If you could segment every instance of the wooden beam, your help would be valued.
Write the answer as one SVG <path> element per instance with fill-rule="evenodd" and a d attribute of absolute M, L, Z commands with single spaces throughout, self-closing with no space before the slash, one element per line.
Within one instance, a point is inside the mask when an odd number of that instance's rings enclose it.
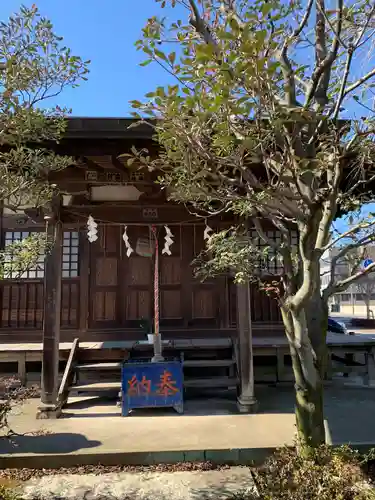
<path fill-rule="evenodd" d="M 46 220 L 47 228 L 47 235 L 51 242 L 51 248 L 45 257 L 44 296 L 43 343 L 42 364 L 42 383 L 41 404 L 38 409 L 37 418 L 58 418 L 60 411 L 57 403 L 58 391 L 59 349 L 61 314 L 61 286 L 62 252 L 62 224 L 60 220 L 60 214 L 61 200 L 60 196 L 56 196 L 52 202 L 52 212 L 50 218 Z"/>
<path fill-rule="evenodd" d="M 249 281 L 245 284 L 237 284 L 237 313 L 238 317 L 237 321 L 238 329 L 238 351 L 239 361 L 240 383 L 240 394 L 238 398 L 238 408 L 241 413 L 252 413 L 256 411 L 257 407 L 257 401 L 254 394 L 254 380 L 253 357 L 252 332 L 250 288 Z"/>
<path fill-rule="evenodd" d="M 100 170 L 107 171 L 110 166 L 111 168 L 112 164 L 111 160 L 112 156 L 110 155 L 106 155 L 104 156 L 85 156 L 84 159 L 87 166 L 90 169 Z"/>

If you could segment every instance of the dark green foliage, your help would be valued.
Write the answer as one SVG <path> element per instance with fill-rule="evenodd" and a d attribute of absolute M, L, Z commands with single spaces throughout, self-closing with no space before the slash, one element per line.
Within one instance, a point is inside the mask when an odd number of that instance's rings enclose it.
<path fill-rule="evenodd" d="M 14 490 L 7 486 L 3 485 L 0 484 L 0 499 L 3 500 L 21 500 L 21 497 L 17 494 L 16 494 Z"/>
<path fill-rule="evenodd" d="M 278 451 L 268 459 L 262 467 L 253 471 L 257 494 L 252 494 L 246 498 L 253 500 L 257 498 L 264 500 L 370 500 L 375 498 L 375 494 L 368 480 L 365 470 L 365 458 L 348 447 L 341 447 L 335 450 L 328 446 L 319 446 L 308 459 L 303 458 L 295 449 L 284 448 Z"/>

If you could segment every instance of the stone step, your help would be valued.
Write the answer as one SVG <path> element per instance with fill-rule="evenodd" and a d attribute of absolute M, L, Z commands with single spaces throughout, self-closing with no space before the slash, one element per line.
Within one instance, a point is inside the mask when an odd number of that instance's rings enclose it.
<path fill-rule="evenodd" d="M 204 359 L 200 360 L 184 360 L 183 362 L 183 366 L 188 367 L 229 367 L 234 365 L 235 361 L 231 359 L 211 360 Z"/>
<path fill-rule="evenodd" d="M 110 381 L 106 382 L 102 382 L 90 383 L 80 384 L 74 385 L 70 387 L 70 391 L 81 392 L 110 392 L 117 391 L 121 390 L 121 381 Z"/>
<path fill-rule="evenodd" d="M 210 378 L 203 378 L 197 379 L 199 378 L 184 379 L 184 387 L 189 388 L 218 388 L 235 387 L 238 383 L 238 379 L 235 377 L 214 377 Z"/>
<path fill-rule="evenodd" d="M 188 367 L 229 367 L 234 365 L 235 361 L 231 359 L 211 360 L 204 359 L 196 360 L 189 360 L 183 360 L 183 366 Z M 89 371 L 112 370 L 121 370 L 122 362 L 101 362 L 95 363 L 80 364 L 75 367 L 79 371 Z"/>
<path fill-rule="evenodd" d="M 104 363 L 97 362 L 99 363 L 94 363 L 80 364 L 76 366 L 76 369 L 80 371 L 86 371 L 90 370 L 94 371 L 107 370 L 120 370 L 123 363 L 119 362 L 102 362 Z"/>

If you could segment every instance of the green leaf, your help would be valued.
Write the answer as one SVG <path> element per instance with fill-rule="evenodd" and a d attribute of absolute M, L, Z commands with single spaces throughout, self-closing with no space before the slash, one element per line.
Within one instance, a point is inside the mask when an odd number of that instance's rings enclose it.
<path fill-rule="evenodd" d="M 134 101 L 130 101 L 133 107 L 138 108 L 142 106 L 142 103 L 141 102 L 137 100 L 132 100 Z"/>
<path fill-rule="evenodd" d="M 168 61 L 167 57 L 164 52 L 160 50 L 155 48 L 154 50 L 154 54 L 159 58 L 165 61 L 165 62 L 169 62 Z"/>
<path fill-rule="evenodd" d="M 236 38 L 236 36 L 231 32 L 226 31 L 222 31 L 219 36 L 220 36 L 221 39 L 226 40 L 235 40 Z"/>
<path fill-rule="evenodd" d="M 266 16 L 271 12 L 273 7 L 272 4 L 273 3 L 266 2 L 268 3 L 263 3 L 262 8 L 261 6 L 261 11 L 264 16 Z"/>
<path fill-rule="evenodd" d="M 267 31 L 265 30 L 260 30 L 255 32 L 255 36 L 259 44 L 264 43 L 267 37 Z"/>
<path fill-rule="evenodd" d="M 149 65 L 152 61 L 152 59 L 147 59 L 149 60 L 146 60 L 140 63 L 140 66 L 144 66 L 142 67 Z"/>
<path fill-rule="evenodd" d="M 174 65 L 176 58 L 176 54 L 177 53 L 173 52 L 169 54 L 168 58 L 172 66 Z"/>

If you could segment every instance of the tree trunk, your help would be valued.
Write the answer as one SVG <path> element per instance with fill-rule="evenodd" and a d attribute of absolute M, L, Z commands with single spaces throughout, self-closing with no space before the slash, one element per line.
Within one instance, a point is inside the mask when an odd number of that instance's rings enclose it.
<path fill-rule="evenodd" d="M 296 421 L 298 436 L 298 440 L 303 454 L 310 455 L 311 450 L 325 443 L 325 432 L 323 408 L 323 385 L 322 380 L 317 369 L 314 365 L 314 354 L 311 348 L 301 348 L 291 345 L 290 349 L 294 374 L 295 375 L 296 405 L 295 409 L 296 413 Z M 305 364 L 310 365 L 312 364 L 314 372 L 312 373 L 304 368 Z"/>
<path fill-rule="evenodd" d="M 297 313 L 282 314 L 288 335 L 293 370 L 295 379 L 296 403 L 296 421 L 299 445 L 304 455 L 310 455 L 313 449 L 325 443 L 325 432 L 323 408 L 323 376 L 326 365 L 325 361 L 326 351 L 321 345 L 325 345 L 325 332 L 327 327 L 324 323 L 324 310 L 322 301 L 316 315 L 312 317 L 304 311 Z M 313 338 L 314 342 L 310 339 L 310 333 Z"/>
<path fill-rule="evenodd" d="M 319 289 L 318 288 L 310 300 L 308 305 L 306 314 L 307 322 L 308 335 L 317 359 L 315 362 L 321 378 L 324 379 L 326 372 L 329 353 L 327 347 L 327 338 L 328 318 L 329 314 L 328 303 L 322 299 Z"/>

